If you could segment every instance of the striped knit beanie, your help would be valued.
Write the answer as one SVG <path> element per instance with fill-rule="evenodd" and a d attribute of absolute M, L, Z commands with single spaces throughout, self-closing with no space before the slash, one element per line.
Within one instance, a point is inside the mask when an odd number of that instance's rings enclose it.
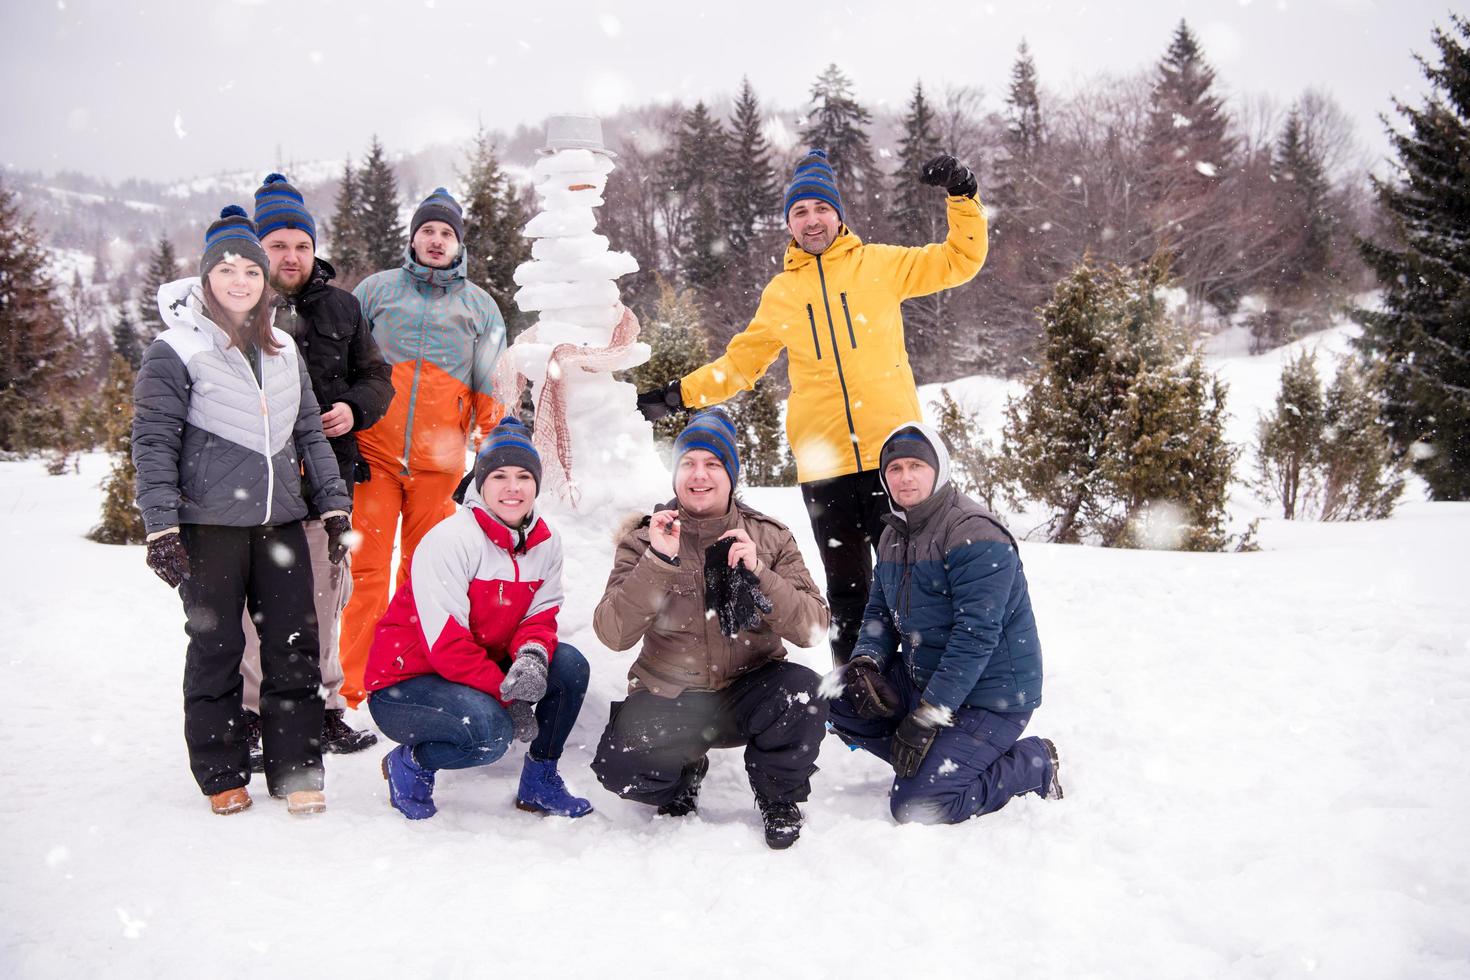
<path fill-rule="evenodd" d="M 314 248 L 317 240 L 314 219 L 305 207 L 302 194 L 280 173 L 272 173 L 266 176 L 260 188 L 255 193 L 255 204 L 254 219 L 258 235 L 263 239 L 273 232 L 282 229 L 295 229 L 305 231 L 311 238 Z"/>
<path fill-rule="evenodd" d="M 199 267 L 201 278 L 205 278 L 214 266 L 232 256 L 246 259 L 259 265 L 263 272 L 268 271 L 269 262 L 257 236 L 255 228 L 243 207 L 231 204 L 221 210 L 219 218 L 209 226 L 204 238 L 204 248 Z"/>
<path fill-rule="evenodd" d="M 718 458 L 729 475 L 732 489 L 737 482 L 739 470 L 739 459 L 735 426 L 724 410 L 718 407 L 696 413 L 674 442 L 674 458 L 676 463 L 684 454 L 696 449 L 709 451 Z"/>
<path fill-rule="evenodd" d="M 506 466 L 520 467 L 532 473 L 538 495 L 542 476 L 542 467 L 539 455 L 534 448 L 530 432 L 518 419 L 507 415 L 488 435 L 476 459 L 473 472 L 476 489 L 480 491 L 489 474 L 496 469 Z"/>
<path fill-rule="evenodd" d="M 459 240 L 463 242 L 463 217 L 461 205 L 442 187 L 438 187 L 419 206 L 412 216 L 409 234 L 411 240 L 422 225 L 429 221 L 441 221 L 451 226 Z"/>
<path fill-rule="evenodd" d="M 824 150 L 814 148 L 810 150 L 805 158 L 797 165 L 792 179 L 786 190 L 783 214 L 788 216 L 793 205 L 800 200 L 813 199 L 824 201 L 833 207 L 841 221 L 843 209 L 834 174 Z"/>
<path fill-rule="evenodd" d="M 893 433 L 885 442 L 880 451 L 880 472 L 885 471 L 891 462 L 898 459 L 912 458 L 921 460 L 938 472 L 939 467 L 938 454 L 926 435 L 915 427 L 905 427 Z"/>

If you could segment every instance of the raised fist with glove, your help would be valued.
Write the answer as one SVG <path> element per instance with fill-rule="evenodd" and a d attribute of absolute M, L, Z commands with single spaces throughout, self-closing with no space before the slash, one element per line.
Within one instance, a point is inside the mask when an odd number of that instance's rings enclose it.
<path fill-rule="evenodd" d="M 661 387 L 638 393 L 636 399 L 638 409 L 645 419 L 651 422 L 661 419 L 673 412 L 684 409 L 680 380 L 676 379 Z"/>
<path fill-rule="evenodd" d="M 186 579 L 190 578 L 188 557 L 178 527 L 174 527 L 147 535 L 146 563 L 171 588 L 176 588 Z"/>
<path fill-rule="evenodd" d="M 942 154 L 925 163 L 921 169 L 920 181 L 926 185 L 943 186 L 950 196 L 974 197 L 978 190 L 978 182 L 970 168 L 949 154 Z"/>
<path fill-rule="evenodd" d="M 500 686 L 500 696 L 507 702 L 506 706 L 514 727 L 514 736 L 517 741 L 531 742 L 538 734 L 538 724 L 535 718 L 534 705 L 546 694 L 549 659 L 545 651 L 538 647 L 527 646 L 521 648 Z"/>
<path fill-rule="evenodd" d="M 952 725 L 952 715 L 948 710 L 921 701 L 919 707 L 905 717 L 899 724 L 892 738 L 890 750 L 890 760 L 898 778 L 911 778 L 916 774 L 940 729 Z"/>

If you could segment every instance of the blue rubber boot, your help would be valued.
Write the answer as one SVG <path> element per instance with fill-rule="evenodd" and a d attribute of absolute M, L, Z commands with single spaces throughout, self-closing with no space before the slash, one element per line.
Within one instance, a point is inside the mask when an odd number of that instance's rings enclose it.
<path fill-rule="evenodd" d="M 435 771 L 418 766 L 413 757 L 410 745 L 398 745 L 382 759 L 382 772 L 388 783 L 391 805 L 409 819 L 426 819 L 438 812 L 431 795 L 434 787 Z"/>
<path fill-rule="evenodd" d="M 574 818 L 583 816 L 593 811 L 589 801 L 570 794 L 557 770 L 556 760 L 541 761 L 533 759 L 528 752 L 525 758 L 518 791 L 516 805 L 521 810 Z"/>

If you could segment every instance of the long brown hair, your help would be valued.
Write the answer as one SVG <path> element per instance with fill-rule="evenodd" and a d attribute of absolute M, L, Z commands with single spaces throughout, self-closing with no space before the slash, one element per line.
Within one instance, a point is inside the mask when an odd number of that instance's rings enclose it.
<path fill-rule="evenodd" d="M 228 335 L 232 346 L 242 349 L 246 346 L 253 346 L 264 354 L 273 355 L 279 353 L 283 345 L 276 340 L 272 328 L 272 314 L 275 298 L 274 292 L 267 282 L 263 287 L 262 294 L 256 305 L 248 312 L 242 329 L 238 331 L 231 325 L 228 318 L 217 312 L 220 308 L 212 290 L 207 274 L 203 279 L 203 296 L 206 315 Z"/>

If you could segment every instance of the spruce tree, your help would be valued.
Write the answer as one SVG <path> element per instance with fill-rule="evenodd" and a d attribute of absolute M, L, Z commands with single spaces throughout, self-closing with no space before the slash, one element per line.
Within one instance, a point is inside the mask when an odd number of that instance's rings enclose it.
<path fill-rule="evenodd" d="M 931 402 L 930 406 L 935 416 L 936 428 L 949 454 L 951 467 L 951 479 L 960 491 L 980 500 L 991 510 L 995 511 L 1000 488 L 992 447 L 989 440 L 981 432 L 975 415 L 963 409 L 946 388 L 941 387 L 939 399 Z"/>
<path fill-rule="evenodd" d="M 910 245 L 927 244 L 936 240 L 943 221 L 942 207 L 937 206 L 935 189 L 923 184 L 917 179 L 923 164 L 940 153 L 941 149 L 934 110 L 926 98 L 921 82 L 916 82 L 903 120 L 897 165 L 892 175 L 891 210 L 890 214 L 897 244 Z"/>
<path fill-rule="evenodd" d="M 723 161 L 728 157 L 727 136 L 721 124 L 701 101 L 683 115 L 669 164 L 670 189 L 682 200 L 684 220 L 674 245 L 687 282 L 704 293 L 719 282 L 728 260 L 721 183 Z"/>
<path fill-rule="evenodd" d="M 1414 471 L 1425 480 L 1434 500 L 1470 500 L 1470 247 L 1470 94 L 1470 20 L 1451 14 L 1451 31 L 1436 28 L 1432 37 L 1441 57 L 1438 65 L 1420 61 L 1433 92 L 1419 108 L 1394 102 L 1408 125 L 1408 132 L 1389 131 L 1398 159 L 1399 177 L 1374 181 L 1379 202 L 1394 223 L 1395 239 L 1361 242 L 1361 253 L 1382 286 L 1381 308 L 1355 310 L 1354 317 L 1364 326 L 1360 347 L 1380 365 L 1386 401 L 1383 411 L 1396 449 L 1410 454 Z"/>
<path fill-rule="evenodd" d="M 133 387 L 135 371 L 122 356 L 114 356 L 108 378 L 101 394 L 100 404 L 103 410 L 106 449 L 113 458 L 113 465 L 103 486 L 104 496 L 100 523 L 89 532 L 88 537 L 101 543 L 114 544 L 139 544 L 145 541 L 146 533 L 141 514 L 135 503 L 136 491 L 136 474 L 131 455 L 131 429 L 133 417 Z"/>
<path fill-rule="evenodd" d="M 708 345 L 702 322 L 702 313 L 696 298 L 688 291 L 682 292 L 662 278 L 658 282 L 659 298 L 653 317 L 642 323 L 639 339 L 652 347 L 650 359 L 627 373 L 626 380 L 631 381 L 639 391 L 666 385 L 670 379 L 682 377 L 708 361 Z M 677 411 L 654 423 L 655 439 L 671 442 L 687 423 L 688 411 Z"/>
<path fill-rule="evenodd" d="M 143 349 L 137 330 L 126 307 L 120 309 L 112 330 L 112 351 L 125 360 L 135 372 L 141 364 Z"/>
<path fill-rule="evenodd" d="M 137 322 L 144 325 L 145 335 L 150 339 L 163 331 L 164 325 L 159 310 L 158 297 L 161 287 L 180 278 L 177 257 L 174 247 L 167 236 L 161 235 L 155 244 L 136 296 L 138 317 Z"/>
<path fill-rule="evenodd" d="M 496 145 L 482 126 L 471 147 L 468 171 L 460 176 L 466 189 L 463 202 L 465 241 L 469 265 L 467 270 L 468 278 L 489 291 L 509 325 L 519 312 L 513 300 L 516 287 L 513 279 L 516 268 L 531 258 L 531 242 L 521 232 L 530 217 L 523 198 L 500 165 Z"/>
<path fill-rule="evenodd" d="M 811 108 L 800 134 L 808 147 L 824 149 L 835 174 L 844 205 L 844 217 L 850 226 L 865 225 L 869 215 L 882 212 L 868 197 L 878 191 L 876 170 L 866 128 L 872 121 L 871 113 L 856 101 L 848 78 L 835 63 L 828 65 L 813 84 L 810 91 Z"/>
<path fill-rule="evenodd" d="M 1012 65 L 1011 78 L 1005 102 L 1005 143 L 1011 160 L 1023 168 L 1033 165 L 1040 155 L 1044 139 L 1044 133 L 1037 71 L 1027 43 L 1023 38 L 1019 46 L 1016 60 Z"/>
<path fill-rule="evenodd" d="M 1372 381 L 1353 361 L 1344 361 L 1325 397 L 1323 438 L 1319 453 L 1321 497 L 1320 516 L 1322 520 L 1370 520 L 1388 518 L 1404 488 L 1404 461 L 1393 457 L 1388 430 L 1380 419 L 1381 406 Z"/>
<path fill-rule="evenodd" d="M 735 427 L 743 477 L 747 486 L 795 486 L 795 467 L 787 447 L 781 422 L 780 400 L 777 395 L 775 385 L 769 375 L 758 379 L 751 391 L 741 393 L 724 404 Z"/>
<path fill-rule="evenodd" d="M 361 236 L 364 264 L 372 272 L 395 268 L 402 264 L 406 242 L 406 233 L 399 215 L 399 195 L 394 171 L 379 140 L 374 136 L 358 182 L 359 205 L 357 227 Z"/>
<path fill-rule="evenodd" d="M 367 267 L 366 247 L 361 228 L 360 177 L 348 159 L 344 164 L 330 227 L 330 250 L 328 254 L 341 283 L 354 283 L 372 270 Z"/>
<path fill-rule="evenodd" d="M 1264 501 L 1280 503 L 1283 518 L 1290 520 L 1298 517 L 1299 507 L 1315 490 L 1315 475 L 1321 452 L 1324 421 L 1323 395 L 1313 353 L 1303 351 L 1283 368 L 1273 411 L 1258 422 L 1255 458 L 1257 491 Z"/>
<path fill-rule="evenodd" d="M 723 190 L 725 237 L 731 262 L 738 266 L 745 266 L 752 257 L 752 250 L 764 231 L 785 223 L 780 213 L 782 196 L 771 158 L 771 147 L 763 132 L 763 122 L 758 101 L 748 78 L 743 78 L 731 120 Z"/>

